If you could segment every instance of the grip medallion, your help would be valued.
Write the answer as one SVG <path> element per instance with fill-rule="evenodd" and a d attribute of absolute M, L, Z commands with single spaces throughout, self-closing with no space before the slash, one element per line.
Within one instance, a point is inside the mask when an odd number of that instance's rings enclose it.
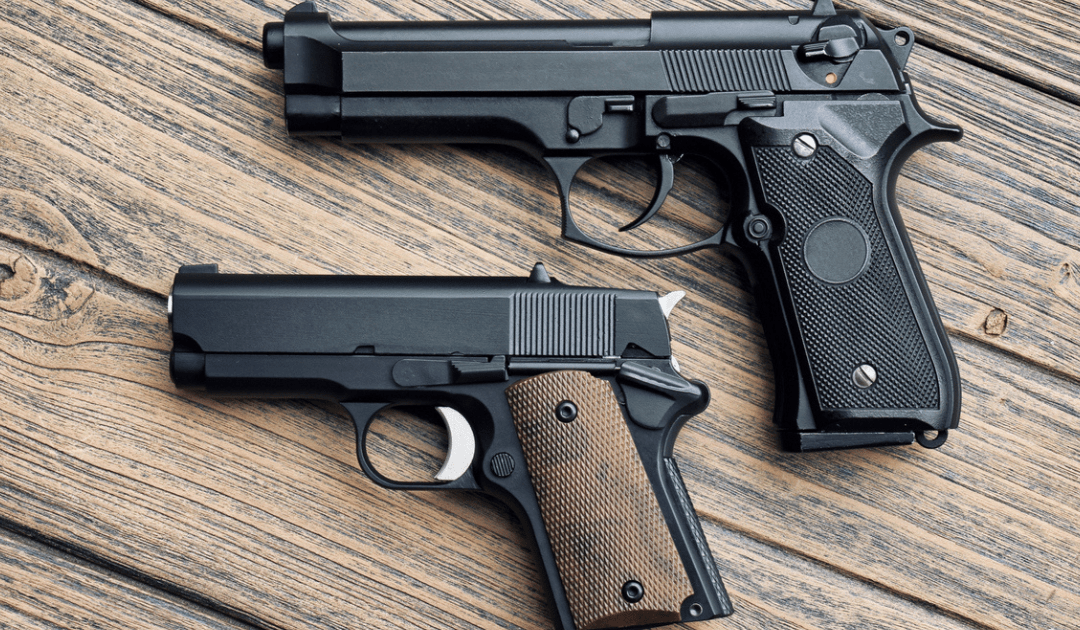
<path fill-rule="evenodd" d="M 582 630 L 679 622 L 682 602 L 694 592 L 610 383 L 583 372 L 561 370 L 525 379 L 507 388 L 508 400 L 560 576 L 577 629 Z"/>

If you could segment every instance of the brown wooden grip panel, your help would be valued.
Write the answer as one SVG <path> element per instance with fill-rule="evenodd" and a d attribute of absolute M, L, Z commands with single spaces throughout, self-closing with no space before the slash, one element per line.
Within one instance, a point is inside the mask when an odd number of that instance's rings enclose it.
<path fill-rule="evenodd" d="M 694 593 L 610 383 L 579 371 L 560 371 L 527 378 L 506 389 L 508 400 L 560 576 L 577 629 L 582 630 L 679 622 L 681 603 Z M 634 604 L 622 598 L 623 585 L 634 579 L 644 587 L 644 597 Z M 577 418 L 565 423 L 556 417 L 556 407 L 565 400 L 577 405 Z"/>

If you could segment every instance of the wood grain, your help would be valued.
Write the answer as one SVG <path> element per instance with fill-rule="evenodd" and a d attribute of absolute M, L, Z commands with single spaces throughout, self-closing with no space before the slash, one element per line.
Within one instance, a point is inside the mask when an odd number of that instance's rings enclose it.
<path fill-rule="evenodd" d="M 914 29 L 918 41 L 941 49 L 968 62 L 987 67 L 1074 104 L 1080 104 L 1080 43 L 1074 35 L 1080 20 L 1080 4 L 1073 0 L 1057 2 L 1012 2 L 1008 0 L 973 1 L 969 0 L 947 3 L 915 3 L 898 0 L 875 0 L 867 3 L 850 1 L 841 3 L 845 7 L 862 9 L 877 23 L 888 25 L 904 25 Z"/>
<path fill-rule="evenodd" d="M 1068 76 L 1035 77 L 1056 34 L 1026 40 L 1043 17 L 1001 36 L 1001 54 L 983 51 L 969 59 L 1034 84 L 1036 90 L 957 58 L 964 26 L 985 30 L 1003 9 L 992 3 L 969 24 L 944 3 L 920 2 L 904 10 L 942 23 L 932 49 L 917 47 L 909 66 L 924 108 L 966 128 L 961 144 L 933 146 L 911 158 L 897 187 L 901 210 L 960 361 L 965 400 L 961 428 L 939 452 L 909 449 L 793 456 L 779 453 L 770 423 L 773 375 L 757 316 L 739 267 L 713 253 L 643 263 L 602 256 L 558 240 L 555 189 L 542 168 L 514 151 L 484 147 L 377 147 L 288 139 L 283 132 L 279 78 L 260 65 L 257 30 L 287 5 L 58 0 L 45 5 L 11 4 L 0 33 L 0 327 L 0 521 L 139 576 L 140 585 L 110 586 L 83 600 L 60 590 L 47 605 L 61 616 L 118 602 L 115 619 L 161 619 L 156 601 L 196 602 L 193 615 L 269 628 L 547 628 L 551 620 L 536 561 L 510 511 L 490 498 L 472 494 L 392 493 L 368 483 L 356 466 L 353 426 L 336 407 L 301 402 L 227 401 L 174 391 L 167 375 L 168 330 L 163 300 L 179 263 L 218 262 L 229 272 L 521 275 L 540 258 L 558 279 L 575 283 L 689 292 L 670 323 L 684 373 L 710 383 L 714 403 L 684 429 L 675 452 L 738 614 L 693 628 L 1070 628 L 1080 616 L 1078 479 L 1080 347 L 1078 106 L 1045 93 L 1071 89 Z M 325 4 L 334 15 L 373 18 L 641 16 L 664 5 L 371 3 Z M 690 165 L 666 211 L 673 218 L 627 238 L 651 246 L 719 225 L 727 209 L 708 169 Z M 600 227 L 621 223 L 652 194 L 641 164 L 616 164 L 586 172 L 576 205 Z M 25 603 L 31 590 L 81 570 L 8 536 L 21 565 L 0 564 L 0 585 L 16 580 L 33 586 L 0 592 L 0 625 L 50 627 L 57 622 Z M 381 462 L 424 468 L 445 448 L 437 432 L 392 422 L 382 428 Z M 1072 8 L 1041 1 L 1014 11 L 1050 17 Z"/>
<path fill-rule="evenodd" d="M 38 542 L 0 530 L 0 572 L 4 577 L 0 584 L 0 626 L 20 629 L 93 628 L 184 630 L 242 630 L 250 626 L 210 612 L 187 600 L 166 596 L 158 590 L 134 580 L 110 573 L 97 566 L 59 552 Z"/>

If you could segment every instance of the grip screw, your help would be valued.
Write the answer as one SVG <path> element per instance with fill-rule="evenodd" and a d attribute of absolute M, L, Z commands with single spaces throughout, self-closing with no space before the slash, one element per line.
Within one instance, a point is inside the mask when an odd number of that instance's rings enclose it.
<path fill-rule="evenodd" d="M 769 221 L 763 217 L 758 217 L 751 220 L 748 225 L 747 230 L 750 236 L 755 239 L 761 239 L 767 237 L 771 231 L 771 226 Z"/>
<path fill-rule="evenodd" d="M 865 389 L 868 388 L 876 382 L 877 378 L 876 370 L 871 366 L 867 364 L 863 364 L 854 370 L 853 379 L 854 384 L 861 389 Z"/>
<path fill-rule="evenodd" d="M 556 407 L 555 412 L 557 419 L 566 423 L 572 422 L 578 415 L 578 407 L 572 402 L 567 400 L 559 403 Z"/>
<path fill-rule="evenodd" d="M 793 151 L 798 156 L 802 158 L 809 158 L 816 152 L 818 145 L 816 138 L 812 134 L 806 133 L 797 135 L 792 144 Z"/>
<path fill-rule="evenodd" d="M 636 603 L 642 599 L 644 595 L 644 588 L 642 584 L 635 580 L 630 580 L 623 585 L 621 592 L 624 599 L 630 603 Z"/>

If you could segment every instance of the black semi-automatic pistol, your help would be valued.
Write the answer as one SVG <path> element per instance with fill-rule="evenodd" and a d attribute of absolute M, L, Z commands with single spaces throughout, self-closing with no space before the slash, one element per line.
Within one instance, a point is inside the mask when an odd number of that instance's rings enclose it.
<path fill-rule="evenodd" d="M 667 318 L 682 292 L 662 296 L 646 291 L 575 287 L 556 282 L 539 263 L 528 278 L 305 276 L 218 274 L 215 265 L 187 266 L 176 275 L 168 306 L 173 339 L 170 370 L 176 386 L 223 396 L 325 399 L 340 403 L 356 423 L 359 466 L 374 482 L 386 488 L 412 490 L 480 490 L 493 494 L 513 508 L 535 542 L 554 599 L 558 626 L 565 630 L 642 627 L 726 616 L 733 611 L 671 451 L 677 434 L 687 420 L 707 407 L 710 392 L 704 383 L 681 378 L 671 352 Z M 366 442 L 371 421 L 384 408 L 405 405 L 437 408 L 450 438 L 446 461 L 432 483 L 399 482 L 381 475 L 369 461 Z"/>
<path fill-rule="evenodd" d="M 265 65 L 284 71 L 285 113 L 289 134 L 331 136 L 364 143 L 500 143 L 521 148 L 550 166 L 562 200 L 564 237 L 591 247 L 624 256 L 668 256 L 717 247 L 738 257 L 748 269 L 772 356 L 777 386 L 775 416 L 785 448 L 795 451 L 911 443 L 939 447 L 960 418 L 960 381 L 955 358 L 896 206 L 894 184 L 905 158 L 930 142 L 959 140 L 961 129 L 931 119 L 920 110 L 904 69 L 915 40 L 910 28 L 878 29 L 858 11 L 836 11 L 831 0 L 817 0 L 810 11 L 738 12 L 656 12 L 649 20 L 477 22 L 335 22 L 307 1 L 263 29 Z M 704 157 L 725 175 L 732 208 L 722 229 L 698 242 L 659 251 L 629 251 L 585 234 L 571 213 L 570 194 L 575 175 L 589 160 L 609 156 L 648 156 L 657 160 L 660 176 L 652 204 L 624 230 L 639 226 L 656 215 L 673 183 L 675 162 L 688 153 Z"/>

